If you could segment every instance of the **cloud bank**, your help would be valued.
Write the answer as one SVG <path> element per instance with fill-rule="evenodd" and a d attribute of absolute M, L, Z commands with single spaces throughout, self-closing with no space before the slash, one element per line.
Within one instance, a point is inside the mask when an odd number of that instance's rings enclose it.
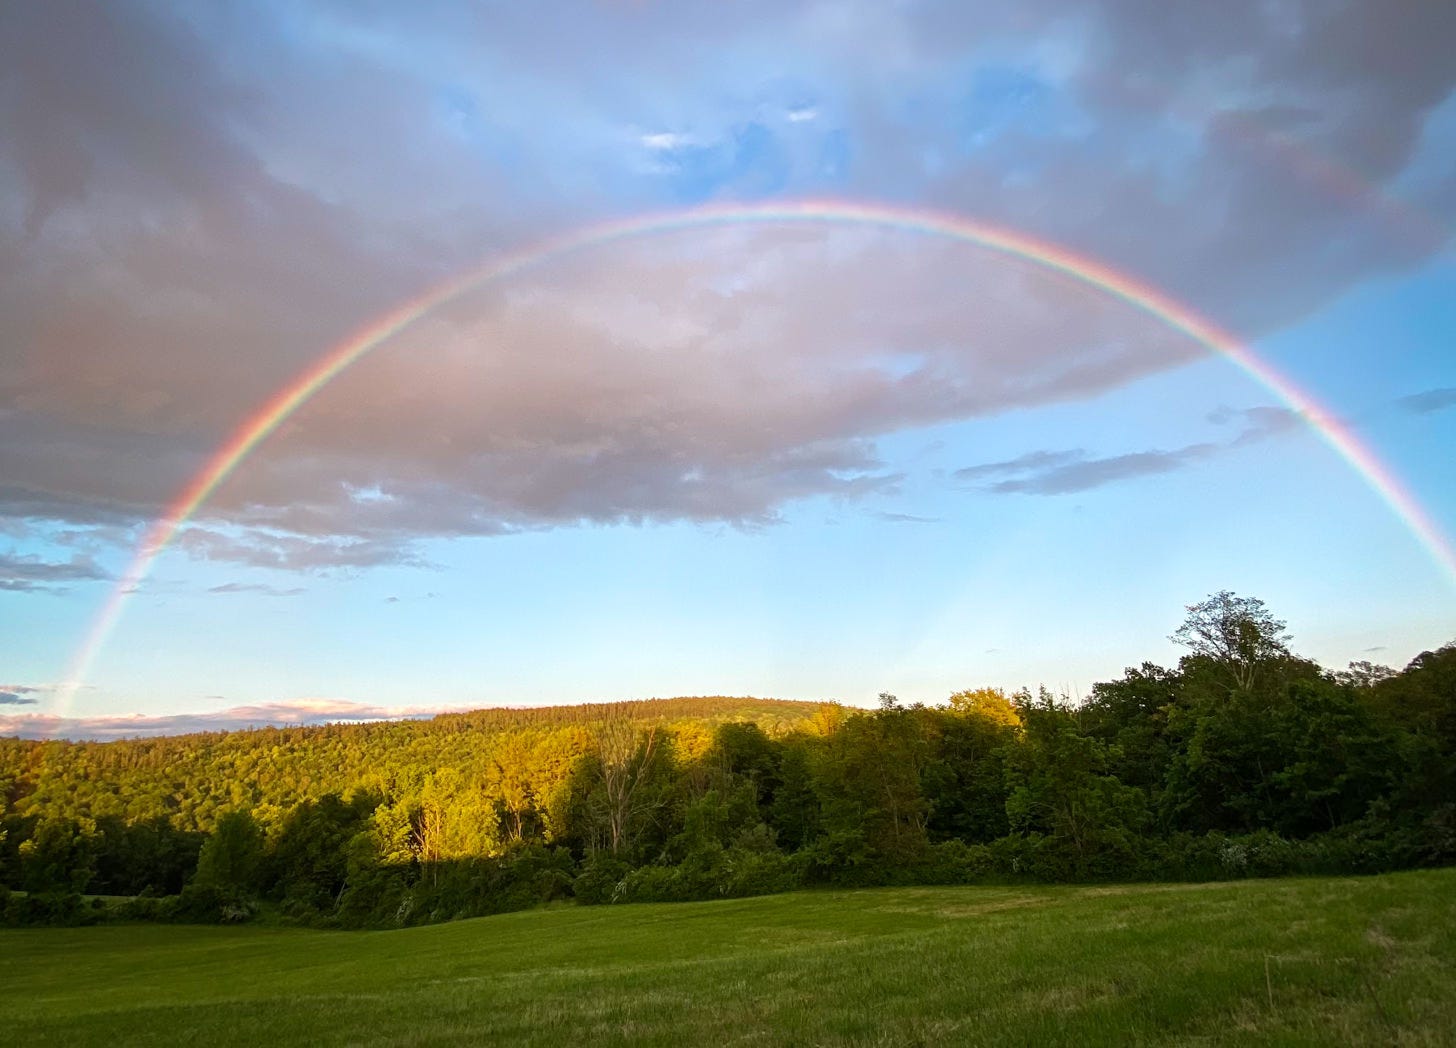
<path fill-rule="evenodd" d="M 299 699 L 241 706 L 210 712 L 181 714 L 169 716 L 103 716 L 74 718 L 43 714 L 0 715 L 0 735 L 34 739 L 59 738 L 101 741 L 203 732 L 236 731 L 268 726 L 281 727 L 312 726 L 332 723 L 427 718 L 440 713 L 461 711 L 458 707 L 400 706 L 380 706 L 335 699 Z"/>
<path fill-rule="evenodd" d="M 585 222 L 668 206 L 795 196 L 909 201 L 1031 231 L 1141 276 L 1248 336 L 1276 330 L 1370 278 L 1415 265 L 1445 244 L 1456 208 L 1456 167 L 1435 115 L 1451 104 L 1456 7 L 1444 0 L 1224 4 L 1204 11 L 1121 3 L 834 5 L 582 5 L 559 17 L 465 4 L 353 7 L 318 1 L 247 12 L 208 5 L 63 0 L 13 6 L 0 51 L 0 518 L 60 534 L 131 527 L 157 516 L 231 431 L 328 347 L 426 287 L 495 255 Z M 1066 279 L 976 249 L 883 230 L 768 228 L 688 231 L 586 251 L 451 303 L 353 369 L 300 412 L 212 497 L 181 545 L 198 558 L 301 571 L 420 563 L 423 539 L 597 523 L 692 521 L 763 525 L 805 498 L 861 498 L 901 482 L 878 450 L 883 437 L 906 429 L 1100 394 L 1201 355 L 1201 349 Z M 995 490 L 1062 491 L 1180 468 L 1211 451 L 1193 446 L 1009 468 Z M 12 562 L 0 587 L 29 592 L 95 576 L 86 561 Z M 1440 390 L 1412 399 L 1413 411 L 1444 407 Z"/>

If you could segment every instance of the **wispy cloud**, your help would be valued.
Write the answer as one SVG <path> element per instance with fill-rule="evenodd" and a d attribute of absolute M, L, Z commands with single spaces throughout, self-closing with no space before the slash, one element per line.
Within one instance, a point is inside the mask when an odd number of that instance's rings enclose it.
<path fill-rule="evenodd" d="M 66 738 L 78 740 L 107 740 L 123 738 L 239 730 L 267 726 L 304 726 L 334 723 L 427 718 L 443 712 L 457 712 L 464 707 L 434 706 L 380 706 L 335 699 L 299 699 L 279 702 L 239 706 L 217 711 L 163 716 L 100 716 L 73 718 L 42 714 L 19 714 L 0 717 L 0 736 L 18 736 L 24 738 Z"/>
<path fill-rule="evenodd" d="M 322 572 L 389 565 L 428 566 L 415 552 L 407 539 L 371 538 L 343 535 L 322 535 L 294 534 L 262 529 L 232 529 L 228 531 L 194 526 L 183 531 L 177 541 L 178 547 L 199 558 L 285 571 Z M 213 592 L 258 592 L 276 596 L 293 596 L 304 591 L 300 588 L 281 590 L 250 584 L 229 583 L 215 588 Z"/>
<path fill-rule="evenodd" d="M 112 576 L 90 556 L 79 554 L 66 561 L 51 561 L 34 555 L 0 554 L 0 589 L 13 592 L 60 591 L 67 582 L 106 581 Z"/>
<path fill-rule="evenodd" d="M 1227 442 L 1199 442 L 1168 450 L 1158 449 L 1097 457 L 1085 449 L 1039 450 L 1012 459 L 975 465 L 956 470 L 951 476 L 961 482 L 984 482 L 981 489 L 997 494 L 1061 495 L 1085 491 L 1126 480 L 1174 472 L 1229 450 L 1243 447 L 1289 431 L 1299 423 L 1298 414 L 1282 407 L 1259 407 L 1241 410 L 1221 409 L 1209 418 L 1218 425 L 1237 419 L 1245 423 L 1241 431 Z"/>
<path fill-rule="evenodd" d="M 208 588 L 208 592 L 220 594 L 245 593 L 253 593 L 267 596 L 280 597 L 291 597 L 301 595 L 307 591 L 304 587 L 279 588 L 267 584 L 230 582 Z"/>
<path fill-rule="evenodd" d="M 895 512 L 881 512 L 876 514 L 877 518 L 892 523 L 921 524 L 933 524 L 942 522 L 941 518 L 924 516 Z"/>
<path fill-rule="evenodd" d="M 1057 451 L 1038 450 L 1012 459 L 974 465 L 955 470 L 952 475 L 956 480 L 969 481 L 1009 474 L 1026 474 L 1052 470 L 1081 461 L 1086 458 L 1086 452 L 1080 449 Z"/>
<path fill-rule="evenodd" d="M 1055 495 L 1082 492 L 1124 480 L 1173 472 L 1195 461 L 1209 457 L 1220 449 L 1218 444 L 1192 444 L 1172 451 L 1155 450 L 1095 458 L 1080 450 L 1055 453 L 1056 465 L 1028 465 L 1015 461 L 993 464 L 995 474 L 1013 474 L 988 485 L 987 490 L 999 494 L 1019 493 L 1043 495 Z M 971 467 L 985 471 L 987 467 Z"/>
<path fill-rule="evenodd" d="M 1242 423 L 1242 428 L 1229 444 L 1230 448 L 1258 442 L 1297 429 L 1305 420 L 1300 413 L 1285 407 L 1265 405 L 1241 409 L 1223 408 L 1209 419 L 1220 424 L 1236 421 Z"/>
<path fill-rule="evenodd" d="M 42 689 L 19 685 L 10 685 L 0 685 L 0 705 L 28 705 L 35 704 L 39 700 L 34 696 Z"/>
<path fill-rule="evenodd" d="M 1411 412 L 1421 414 L 1433 413 L 1456 406 L 1456 388 L 1447 387 L 1433 389 L 1399 398 L 1396 402 L 1399 406 Z"/>

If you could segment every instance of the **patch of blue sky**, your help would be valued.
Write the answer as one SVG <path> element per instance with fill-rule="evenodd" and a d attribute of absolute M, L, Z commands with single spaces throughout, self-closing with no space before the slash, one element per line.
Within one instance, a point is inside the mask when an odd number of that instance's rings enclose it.
<path fill-rule="evenodd" d="M 1306 427 L 1297 427 L 1246 446 L 1231 446 L 1244 423 L 1211 419 L 1223 405 L 1238 410 L 1275 404 L 1267 392 L 1221 359 L 1211 359 L 1148 378 L 1111 394 L 887 437 L 878 445 L 891 468 L 910 468 L 903 495 L 910 512 L 942 521 L 913 534 L 923 546 L 939 528 L 965 536 L 978 561 L 966 564 L 966 587 L 1004 594 L 1002 619 L 1011 623 L 1031 613 L 1018 602 L 1056 597 L 1048 588 L 1060 573 L 1068 602 L 1082 607 L 1100 589 L 1118 593 L 1118 599 L 1140 623 L 1161 615 L 1172 622 L 1178 609 L 1166 606 L 1170 591 L 1192 600 L 1220 587 L 1256 592 L 1301 627 L 1301 636 L 1338 664 L 1353 642 L 1332 637 L 1331 609 L 1356 590 L 1378 611 L 1361 612 L 1359 628 L 1381 633 L 1406 657 L 1443 637 L 1408 606 L 1411 587 L 1419 589 L 1429 609 L 1451 596 L 1428 554 L 1354 471 Z M 989 479 L 957 484 L 952 472 L 963 466 L 1010 460 L 1033 451 L 1081 451 L 1088 459 L 1173 450 L 1201 443 L 1223 445 L 1221 452 L 1192 456 L 1168 472 L 1123 477 L 1088 489 L 1060 494 L 997 493 Z M 1026 618 L 1024 635 L 1055 633 L 1067 651 L 1047 650 L 1043 670 L 1078 662 L 1076 625 L 1048 603 L 1039 621 Z M 1103 659 L 1121 649 L 1110 624 L 1097 629 Z M 1128 637 L 1127 656 L 1157 656 L 1144 638 Z"/>
<path fill-rule="evenodd" d="M 1019 137 L 1060 137 L 1057 98 L 1051 87 L 1032 71 L 1020 66 L 981 66 L 974 70 L 958 104 L 952 110 L 956 122 L 955 139 L 964 153 L 974 153 L 985 149 L 1010 132 Z"/>
<path fill-rule="evenodd" d="M 778 136 L 766 124 L 754 121 L 735 128 L 716 140 L 702 142 L 667 138 L 646 141 L 645 145 L 657 153 L 658 171 L 673 199 L 679 204 L 695 204 L 727 195 L 739 198 L 763 198 L 785 191 L 790 182 L 792 170 L 790 154 Z"/>
<path fill-rule="evenodd" d="M 482 110 L 475 94 L 468 86 L 456 82 L 437 85 L 433 92 L 433 117 L 445 131 L 496 169 L 516 170 L 522 172 L 527 158 L 519 140 L 488 119 Z"/>
<path fill-rule="evenodd" d="M 1433 448 L 1456 448 L 1456 407 L 1417 411 L 1406 398 L 1439 389 L 1456 388 L 1456 357 L 1450 350 L 1456 342 L 1456 259 L 1436 258 L 1416 273 L 1389 276 L 1366 283 L 1293 328 L 1266 339 L 1260 350 L 1302 387 L 1332 407 L 1361 434 L 1408 485 L 1450 538 L 1456 539 L 1456 455 L 1430 453 Z"/>
<path fill-rule="evenodd" d="M 851 177 L 854 157 L 854 151 L 849 131 L 844 128 L 836 128 L 823 135 L 818 148 L 818 165 L 817 172 L 825 188 L 847 183 Z"/>
<path fill-rule="evenodd" d="M 1456 254 L 1456 93 L 1453 93 L 1431 111 L 1422 132 L 1419 144 L 1407 165 L 1386 187 L 1393 201 L 1408 207 L 1407 221 L 1430 225 L 1432 238 L 1443 241 L 1443 253 L 1450 257 Z"/>
<path fill-rule="evenodd" d="M 993 61 L 981 56 L 952 67 L 882 103 L 887 119 L 925 146 L 918 157 L 923 174 L 934 179 L 968 160 L 995 164 L 1006 183 L 1033 182 L 1058 145 L 1087 142 L 1098 128 L 1079 104 L 1075 94 L 1058 81 L 1044 75 L 1035 64 L 998 56 Z"/>

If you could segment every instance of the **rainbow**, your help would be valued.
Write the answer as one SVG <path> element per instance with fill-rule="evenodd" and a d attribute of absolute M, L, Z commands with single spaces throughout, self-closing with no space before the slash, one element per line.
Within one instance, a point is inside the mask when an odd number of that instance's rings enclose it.
<path fill-rule="evenodd" d="M 509 253 L 424 292 L 351 334 L 263 403 L 212 456 L 146 532 L 131 561 L 92 622 L 57 691 L 57 712 L 63 715 L 132 594 L 182 527 L 261 442 L 342 372 L 437 307 L 471 289 L 575 252 L 637 237 L 698 228 L 747 224 L 808 224 L 876 227 L 955 240 L 1021 259 L 1094 288 L 1150 316 L 1226 358 L 1298 413 L 1369 485 L 1455 581 L 1456 552 L 1414 497 L 1342 421 L 1227 332 L 1147 283 L 1052 242 L 957 215 L 830 199 L 755 205 L 725 204 L 637 216 L 578 229 Z"/>

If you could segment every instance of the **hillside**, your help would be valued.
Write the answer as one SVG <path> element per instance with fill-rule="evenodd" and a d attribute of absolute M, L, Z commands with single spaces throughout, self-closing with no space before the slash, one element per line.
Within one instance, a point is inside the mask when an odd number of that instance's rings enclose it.
<path fill-rule="evenodd" d="M 936 888 L 817 892 L 721 902 L 547 909 L 391 932 L 343 934 L 294 929 L 139 926 L 0 931 L 0 1026 L 24 1033 L 27 1045 L 212 1044 L 930 1044 L 1448 1044 L 1456 1012 L 1456 870 L 1440 870 L 1360 878 L 1236 882 L 1217 885 L 1018 889 Z"/>
<path fill-rule="evenodd" d="M 811 886 L 1209 880 L 1250 876 L 1371 873 L 1456 863 L 1456 645 L 1423 654 L 1401 671 L 1365 665 L 1334 673 L 1286 650 L 1273 619 L 1253 654 L 1207 646 L 1167 669 L 1148 663 L 1094 687 L 1086 702 L 986 689 L 953 693 L 945 706 L 904 705 L 886 693 L 876 709 L 723 697 L 451 714 L 437 719 L 87 743 L 0 742 L 0 887 L 25 894 L 1 899 L 0 923 L 86 923 L 106 917 L 208 921 L 282 918 L 326 927 L 385 928 L 490 914 L 569 899 L 585 903 L 662 902 L 747 896 Z M 1260 627 L 1261 604 L 1221 594 L 1214 603 L 1226 620 L 1189 622 L 1238 638 Z M 81 894 L 136 897 L 120 914 L 89 909 Z"/>
<path fill-rule="evenodd" d="M 682 757 L 700 756 L 717 725 L 733 722 L 754 723 L 773 735 L 821 721 L 833 705 L 743 697 L 682 697 L 618 703 L 528 708 L 497 708 L 438 715 L 430 719 L 249 730 L 99 742 L 0 739 L 0 798 L 8 795 L 12 812 L 122 819 L 129 823 L 162 817 L 176 830 L 210 832 L 219 813 L 244 806 L 266 820 L 311 799 L 371 789 L 385 796 L 430 794 L 458 811 L 493 799 L 506 767 L 518 779 L 540 780 L 542 796 L 589 747 L 605 723 L 626 721 L 643 728 L 656 726 L 672 733 Z M 478 838 L 461 851 L 472 855 L 488 849 Z"/>

